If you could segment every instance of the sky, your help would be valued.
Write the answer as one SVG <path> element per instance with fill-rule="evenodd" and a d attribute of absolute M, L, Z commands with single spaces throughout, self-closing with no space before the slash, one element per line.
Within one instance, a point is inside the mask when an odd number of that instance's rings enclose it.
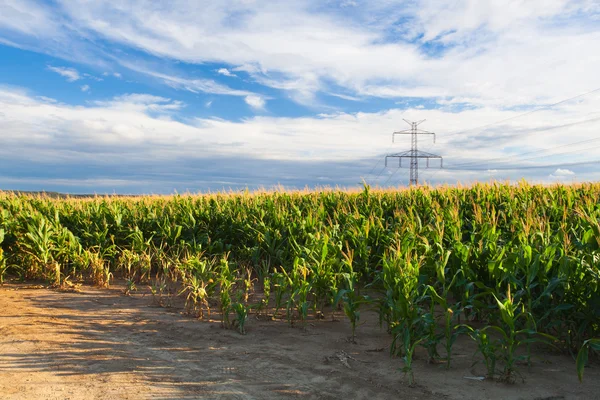
<path fill-rule="evenodd" d="M 418 149 L 443 156 L 443 169 L 437 160 L 420 164 L 419 180 L 433 185 L 526 179 L 538 183 L 594 181 L 600 177 L 600 2 L 596 0 L 404 0 L 284 0 L 157 1 L 59 0 L 0 0 L 0 189 L 57 191 L 69 193 L 172 193 L 269 188 L 279 185 L 288 188 L 379 186 L 407 186 L 409 173 L 407 160 L 398 168 L 397 160 L 384 164 L 385 155 L 410 150 L 410 136 L 398 135 L 392 143 L 392 132 L 411 128 L 404 121 L 426 120 L 418 127 L 437 134 L 419 136 Z"/>

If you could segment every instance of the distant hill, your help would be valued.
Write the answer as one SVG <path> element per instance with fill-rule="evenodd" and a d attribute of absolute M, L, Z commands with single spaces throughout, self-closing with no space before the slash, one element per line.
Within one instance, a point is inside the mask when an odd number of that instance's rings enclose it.
<path fill-rule="evenodd" d="M 12 190 L 0 190 L 0 194 L 5 193 L 9 193 L 17 195 L 40 196 L 44 196 L 52 198 L 91 198 L 101 196 L 122 197 L 135 197 L 139 195 L 125 194 L 71 194 L 49 191 L 34 191 Z"/>

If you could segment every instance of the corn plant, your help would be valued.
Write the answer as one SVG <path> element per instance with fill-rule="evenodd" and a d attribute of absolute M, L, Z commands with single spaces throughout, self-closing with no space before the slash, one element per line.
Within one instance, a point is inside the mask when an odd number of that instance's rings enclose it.
<path fill-rule="evenodd" d="M 527 327 L 520 329 L 517 324 L 520 319 L 531 320 L 532 316 L 525 308 L 523 304 L 513 301 L 509 285 L 506 297 L 504 301 L 500 301 L 494 293 L 493 296 L 499 308 L 500 314 L 503 324 L 502 326 L 489 326 L 489 328 L 500 334 L 499 343 L 499 350 L 500 356 L 504 364 L 504 369 L 502 379 L 507 382 L 514 382 L 515 376 L 518 372 L 516 368 L 516 362 L 528 359 L 528 355 L 517 355 L 517 350 L 521 345 L 536 342 L 542 342 L 543 340 L 535 335 L 541 335 L 534 329 Z M 547 335 L 545 335 L 549 339 L 553 339 Z"/>
<path fill-rule="evenodd" d="M 389 351 L 394 355 L 401 355 L 404 362 L 402 370 L 407 376 L 410 385 L 414 384 L 414 379 L 412 367 L 412 360 L 416 346 L 425 340 L 423 333 L 423 320 L 419 302 L 424 300 L 420 292 L 419 275 L 419 261 L 414 259 L 411 253 L 413 249 L 413 243 L 410 238 L 406 238 L 404 242 L 400 243 L 396 249 L 390 252 L 383 259 L 383 276 L 386 295 L 384 301 L 388 321 L 393 338 Z"/>
<path fill-rule="evenodd" d="M 476 354 L 479 353 L 482 355 L 486 369 L 486 377 L 489 379 L 494 379 L 496 375 L 496 362 L 498 358 L 498 351 L 499 345 L 498 340 L 491 339 L 487 332 L 491 327 L 485 327 L 481 329 L 475 329 L 467 325 L 462 325 L 460 328 L 467 331 L 468 335 L 474 340 L 477 345 L 477 349 Z"/>
<path fill-rule="evenodd" d="M 351 339 L 352 343 L 356 343 L 356 328 L 360 318 L 360 306 L 363 304 L 373 302 L 368 296 L 361 296 L 358 291 L 357 275 L 354 271 L 353 266 L 353 251 L 349 249 L 345 256 L 345 262 L 347 266 L 347 272 L 339 274 L 344 281 L 343 288 L 339 290 L 335 297 L 334 304 L 334 308 L 341 300 L 343 304 L 343 309 L 351 324 Z"/>
<path fill-rule="evenodd" d="M 436 263 L 436 273 L 438 282 L 441 282 L 441 289 L 439 294 L 433 286 L 427 285 L 428 294 L 432 297 L 432 304 L 438 304 L 443 313 L 444 325 L 443 337 L 445 338 L 446 360 L 446 368 L 449 369 L 450 367 L 452 352 L 452 347 L 458 336 L 458 332 L 455 328 L 454 320 L 456 312 L 457 305 L 449 304 L 449 295 L 456 283 L 458 278 L 463 272 L 460 270 L 456 272 L 449 283 L 446 282 L 446 266 L 451 252 L 445 252 L 440 262 Z M 433 315 L 433 306 L 431 313 Z"/>
<path fill-rule="evenodd" d="M 231 294 L 230 292 L 233 285 L 234 281 L 227 258 L 223 258 L 220 262 L 219 267 L 219 276 L 218 280 L 219 286 L 220 304 L 220 308 L 222 323 L 223 328 L 229 328 L 230 326 L 229 314 L 231 309 Z"/>
<path fill-rule="evenodd" d="M 54 259 L 55 244 L 54 239 L 55 232 L 54 227 L 45 217 L 40 214 L 34 214 L 30 222 L 26 224 L 27 231 L 23 239 L 22 246 L 23 252 L 31 256 L 35 262 L 41 269 L 44 276 L 54 281 L 56 285 L 60 285 L 60 265 Z"/>
<path fill-rule="evenodd" d="M 248 318 L 249 310 L 247 304 L 243 300 L 245 294 L 243 291 L 239 291 L 237 298 L 237 302 L 232 304 L 231 308 L 234 312 L 236 317 L 234 326 L 237 326 L 238 330 L 240 334 L 244 335 L 246 334 L 245 325 Z"/>
<path fill-rule="evenodd" d="M 269 304 L 270 300 L 271 288 L 271 281 L 269 277 L 268 276 L 263 279 L 263 297 L 260 302 L 257 308 L 257 310 L 260 314 L 260 311 L 264 309 L 265 311 L 265 316 L 268 311 Z"/>
<path fill-rule="evenodd" d="M 362 304 L 372 303 L 372 300 L 367 296 L 358 294 L 356 278 L 348 273 L 344 274 L 345 282 L 344 288 L 339 290 L 334 301 L 334 305 L 336 305 L 341 301 L 343 305 L 343 309 L 351 324 L 351 339 L 352 343 L 356 343 L 356 328 L 360 318 L 360 308 Z"/>
<path fill-rule="evenodd" d="M 577 372 L 579 381 L 582 382 L 583 380 L 583 376 L 585 367 L 588 361 L 589 354 L 589 350 L 600 351 L 600 339 L 589 339 L 584 342 L 582 347 L 579 351 L 577 356 L 576 363 Z"/>
<path fill-rule="evenodd" d="M 195 276 L 191 276 L 184 282 L 184 286 L 179 295 L 186 293 L 186 303 L 185 307 L 188 314 L 196 314 L 199 319 L 204 318 L 204 310 L 205 308 L 210 318 L 210 307 L 208 301 L 208 294 L 206 288 L 206 284 L 199 278 Z"/>
<path fill-rule="evenodd" d="M 278 314 L 279 309 L 282 307 L 284 294 L 286 293 L 287 287 L 287 280 L 285 274 L 282 272 L 273 272 L 271 280 L 275 289 L 275 304 L 274 317 Z"/>
<path fill-rule="evenodd" d="M 126 296 L 130 296 L 132 292 L 133 292 L 137 291 L 137 287 L 134 279 L 128 279 L 126 282 L 126 287 L 124 293 Z"/>

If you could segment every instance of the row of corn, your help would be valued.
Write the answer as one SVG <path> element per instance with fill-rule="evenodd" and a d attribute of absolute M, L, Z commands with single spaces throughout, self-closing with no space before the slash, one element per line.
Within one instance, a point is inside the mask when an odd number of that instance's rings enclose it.
<path fill-rule="evenodd" d="M 365 189 L 356 193 L 339 191 L 212 194 L 199 196 L 63 199 L 0 193 L 0 283 L 5 276 L 46 280 L 57 286 L 73 281 L 89 280 L 106 287 L 114 277 L 124 278 L 129 293 L 142 283 L 150 287 L 157 303 L 170 307 L 176 299 L 184 299 L 186 311 L 201 318 L 210 318 L 211 312 L 219 315 L 225 327 L 236 327 L 242 334 L 250 312 L 285 318 L 292 324 L 304 325 L 309 318 L 323 318 L 341 309 L 350 321 L 354 341 L 362 310 L 373 309 L 378 313 L 381 326 L 390 333 L 390 353 L 401 358 L 410 383 L 413 379 L 413 355 L 419 347 L 430 361 L 441 361 L 451 367 L 453 345 L 460 334 L 472 337 L 488 377 L 513 382 L 519 375 L 519 365 L 532 362 L 532 348 L 543 345 L 574 354 L 580 380 L 589 355 L 600 351 L 600 295 L 600 184 L 532 186 L 523 183 L 515 186 L 498 184 L 478 185 L 467 188 L 421 188 L 399 191 Z"/>

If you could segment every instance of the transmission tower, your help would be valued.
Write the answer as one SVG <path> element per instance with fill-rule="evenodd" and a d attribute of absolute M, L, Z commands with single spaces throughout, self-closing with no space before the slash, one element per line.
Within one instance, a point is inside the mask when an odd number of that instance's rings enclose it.
<path fill-rule="evenodd" d="M 417 141 L 418 135 L 427 134 L 433 135 L 433 141 L 435 144 L 435 133 L 418 129 L 418 127 L 424 120 L 413 122 L 404 119 L 411 127 L 412 129 L 395 132 L 392 135 L 392 142 L 395 142 L 395 136 L 409 134 L 411 135 L 411 150 L 398 153 L 390 154 L 385 157 L 385 165 L 387 168 L 388 162 L 388 158 L 399 158 L 399 168 L 402 167 L 402 158 L 410 158 L 410 185 L 418 185 L 418 170 L 419 166 L 418 161 L 420 159 L 426 159 L 426 165 L 429 169 L 429 159 L 440 159 L 440 168 L 443 168 L 443 159 L 441 156 L 418 150 Z"/>

